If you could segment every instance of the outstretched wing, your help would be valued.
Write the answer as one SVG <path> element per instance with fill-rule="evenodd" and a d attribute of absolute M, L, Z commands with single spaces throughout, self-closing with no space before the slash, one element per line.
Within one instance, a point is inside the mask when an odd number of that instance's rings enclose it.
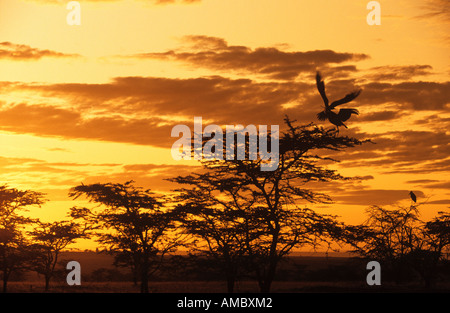
<path fill-rule="evenodd" d="M 354 109 L 340 109 L 338 115 L 338 116 L 341 121 L 345 121 L 349 119 L 353 113 L 357 115 L 359 114 L 358 110 Z"/>
<path fill-rule="evenodd" d="M 412 199 L 415 203 L 417 199 L 415 194 L 411 191 L 410 194 L 411 199 Z"/>
<path fill-rule="evenodd" d="M 330 108 L 333 109 L 337 106 L 342 104 L 347 103 L 353 100 L 357 97 L 358 97 L 361 92 L 361 90 L 359 90 L 348 94 L 343 98 L 339 100 L 335 101 L 331 103 Z"/>
<path fill-rule="evenodd" d="M 321 78 L 321 76 L 319 72 L 317 72 L 316 76 L 316 80 L 317 88 L 325 104 L 325 106 L 328 106 L 329 101 L 326 95 L 325 90 L 324 82 Z"/>
<path fill-rule="evenodd" d="M 325 111 L 321 111 L 321 112 L 317 114 L 317 118 L 322 121 L 325 121 L 327 117 L 326 113 Z"/>

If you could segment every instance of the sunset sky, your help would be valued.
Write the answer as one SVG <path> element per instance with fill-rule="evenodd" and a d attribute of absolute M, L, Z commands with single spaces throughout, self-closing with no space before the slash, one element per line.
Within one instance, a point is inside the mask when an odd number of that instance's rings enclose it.
<path fill-rule="evenodd" d="M 69 208 L 78 204 L 67 197 L 69 189 L 81 183 L 136 181 L 137 185 L 159 192 L 167 192 L 176 187 L 163 179 L 190 173 L 198 168 L 199 163 L 172 160 L 170 148 L 177 138 L 171 138 L 171 128 L 178 124 L 193 125 L 194 116 L 202 116 L 204 124 L 233 125 L 282 125 L 285 114 L 301 123 L 315 122 L 330 128 L 329 122 L 318 121 L 316 115 L 324 107 L 315 85 L 315 70 L 321 70 L 329 99 L 337 99 L 357 88 L 364 90 L 352 104 L 361 113 L 347 121 L 348 129 L 341 129 L 341 134 L 375 141 L 334 155 L 341 162 L 334 167 L 344 175 L 364 177 L 358 181 L 321 184 L 314 187 L 331 195 L 335 204 L 314 206 L 321 212 L 338 215 L 349 224 L 364 221 L 364 210 L 371 205 L 393 206 L 410 204 L 409 191 L 413 190 L 418 196 L 423 219 L 428 220 L 439 211 L 450 211 L 450 2 L 446 0 L 381 0 L 381 25 L 369 26 L 366 20 L 368 0 L 315 0 L 80 0 L 81 25 L 67 25 L 67 0 L 0 0 L 0 180 L 11 187 L 44 192 L 49 200 L 42 208 L 32 210 L 32 214 L 46 221 L 63 219 Z"/>

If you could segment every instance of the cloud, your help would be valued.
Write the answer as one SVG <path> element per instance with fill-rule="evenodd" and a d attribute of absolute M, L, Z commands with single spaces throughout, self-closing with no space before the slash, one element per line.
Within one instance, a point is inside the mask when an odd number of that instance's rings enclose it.
<path fill-rule="evenodd" d="M 352 102 L 352 105 L 362 112 L 367 109 L 368 115 L 360 114 L 357 118 L 362 121 L 371 121 L 397 119 L 411 114 L 417 111 L 424 111 L 431 110 L 444 112 L 448 112 L 450 105 L 450 81 L 443 82 L 423 81 L 411 81 L 414 77 L 423 70 L 430 67 L 425 66 L 399 67 L 403 70 L 398 69 L 399 74 L 394 78 L 390 78 L 384 81 L 379 77 L 375 77 L 372 71 L 366 72 L 361 71 L 354 74 L 362 78 L 342 76 L 342 72 L 337 71 L 333 73 L 333 68 L 327 69 L 323 75 L 328 98 L 332 101 L 341 98 L 350 91 L 356 89 L 362 89 L 361 95 Z M 318 104 L 322 102 L 317 92 L 313 75 L 307 78 L 310 87 L 307 89 L 309 93 L 307 100 L 313 103 Z M 441 122 L 448 118 L 445 116 L 435 115 L 436 122 Z M 386 71 L 380 68 L 381 73 Z"/>
<path fill-rule="evenodd" d="M 50 50 L 43 50 L 36 48 L 31 47 L 27 45 L 11 43 L 12 42 L 0 42 L 0 59 L 21 60 L 38 60 L 44 57 L 76 57 L 80 56 L 76 54 L 67 54 Z"/>
<path fill-rule="evenodd" d="M 87 184 L 96 183 L 105 183 L 109 182 L 124 183 L 131 180 L 135 181 L 136 185 L 151 189 L 155 192 L 161 192 L 167 194 L 180 187 L 181 186 L 167 180 L 167 179 L 175 177 L 179 175 L 184 176 L 190 175 L 195 172 L 203 170 L 198 166 L 185 166 L 181 165 L 155 164 L 148 163 L 148 164 L 111 165 L 110 167 L 105 165 L 104 172 L 98 171 L 90 171 L 86 168 L 84 176 L 81 179 L 69 181 L 69 185 L 72 187 L 81 183 Z"/>
<path fill-rule="evenodd" d="M 335 204 L 358 205 L 368 206 L 375 205 L 383 206 L 388 205 L 393 205 L 405 200 L 409 200 L 410 198 L 409 194 L 410 190 L 394 188 L 390 189 L 374 188 L 369 185 L 366 185 L 367 178 L 357 179 L 340 181 L 322 182 L 311 182 L 304 186 L 314 191 L 324 193 L 330 196 L 332 200 Z M 425 194 L 421 191 L 415 191 L 418 198 L 425 198 Z"/>
<path fill-rule="evenodd" d="M 405 114 L 400 111 L 391 111 L 387 110 L 387 111 L 372 112 L 358 118 L 358 121 L 370 122 L 375 121 L 381 121 L 394 120 L 399 118 Z"/>
<path fill-rule="evenodd" d="M 379 205 L 377 206 L 391 205 L 404 200 L 409 199 L 409 190 L 396 190 L 374 189 L 363 189 L 361 190 L 348 191 L 341 195 L 334 196 L 333 199 L 338 203 L 353 205 Z M 416 192 L 417 197 L 425 197 L 424 192 Z"/>
<path fill-rule="evenodd" d="M 427 188 L 444 189 L 450 190 L 450 181 L 443 181 L 445 182 L 441 182 L 431 183 L 424 186 Z"/>
<path fill-rule="evenodd" d="M 371 82 L 362 85 L 363 92 L 358 99 L 365 105 L 382 105 L 388 103 L 395 103 L 400 104 L 402 109 L 425 110 L 447 110 L 447 107 L 450 103 L 450 82 L 445 82 L 441 83 L 437 82 L 428 82 L 421 81 L 417 82 L 405 82 L 393 83 Z"/>
<path fill-rule="evenodd" d="M 150 118 L 139 118 L 131 119 L 115 116 L 98 116 L 86 117 L 81 112 L 77 112 L 72 109 L 67 109 L 44 105 L 32 105 L 22 103 L 2 108 L 0 112 L 0 129 L 6 131 L 18 133 L 25 133 L 43 136 L 49 136 L 76 139 L 88 139 L 118 142 L 153 145 L 157 146 L 170 144 L 166 139 L 170 137 L 170 130 L 169 126 L 158 126 L 160 119 L 154 117 Z"/>
<path fill-rule="evenodd" d="M 110 119 L 122 120 L 125 116 L 129 118 L 128 122 L 136 119 L 153 121 L 152 126 L 161 123 L 168 122 L 164 118 L 169 119 L 175 116 L 183 118 L 189 121 L 193 121 L 193 116 L 202 116 L 219 124 L 229 124 L 234 122 L 268 124 L 275 121 L 282 122 L 285 111 L 281 108 L 284 104 L 298 100 L 299 94 L 316 93 L 308 84 L 284 82 L 261 83 L 246 79 L 231 79 L 218 76 L 180 79 L 145 77 L 120 77 L 113 79 L 110 83 L 98 84 L 52 84 L 44 85 L 36 84 L 6 85 L 5 89 L 17 89 L 42 94 L 47 100 L 52 98 L 61 99 L 66 99 L 72 108 L 76 109 L 78 114 L 94 114 Z"/>
<path fill-rule="evenodd" d="M 47 103 L 0 103 L 0 130 L 21 133 L 68 138 L 89 139 L 166 147 L 171 147 L 175 139 L 170 136 L 174 125 L 185 124 L 192 128 L 194 116 L 202 116 L 204 120 L 221 125 L 250 124 L 261 125 L 282 124 L 285 112 L 282 108 L 283 104 L 297 100 L 299 94 L 309 88 L 307 84 L 279 83 L 259 83 L 244 79 L 236 80 L 216 76 L 190 79 L 176 79 L 144 77 L 119 77 L 109 83 L 99 84 L 7 84 L 2 87 L 7 91 L 19 90 L 42 96 Z M 68 105 L 60 105 L 64 101 Z"/>
<path fill-rule="evenodd" d="M 285 114 L 301 123 L 317 121 L 316 114 L 323 108 L 323 103 L 317 91 L 314 78 L 315 70 L 311 68 L 298 81 L 282 80 L 259 81 L 247 78 L 251 68 L 272 78 L 286 72 L 286 68 L 278 67 L 289 58 L 305 60 L 307 64 L 325 65 L 324 76 L 329 99 L 338 99 L 356 87 L 364 89 L 362 93 L 352 104 L 362 113 L 354 119 L 354 123 L 382 122 L 397 123 L 411 126 L 408 130 L 389 131 L 381 134 L 365 132 L 355 127 L 345 130 L 346 134 L 362 139 L 371 139 L 377 144 L 366 144 L 357 148 L 329 155 L 341 161 L 343 167 L 368 167 L 387 174 L 421 174 L 450 171 L 450 136 L 446 130 L 450 125 L 450 119 L 447 115 L 450 96 L 450 82 L 409 81 L 420 75 L 429 73 L 432 69 L 426 65 L 372 68 L 367 72 L 357 72 L 353 64 L 338 64 L 336 72 L 330 65 L 340 53 L 318 53 L 287 52 L 276 48 L 268 48 L 259 54 L 258 49 L 231 46 L 222 38 L 199 36 L 188 37 L 188 60 L 199 62 L 200 55 L 204 53 L 206 66 L 220 72 L 220 61 L 224 69 L 244 71 L 244 78 L 234 79 L 217 75 L 193 78 L 133 77 L 116 77 L 109 82 L 96 84 L 76 83 L 49 84 L 0 82 L 2 94 L 21 90 L 40 97 L 40 102 L 0 103 L 0 130 L 44 136 L 51 136 L 119 142 L 170 148 L 176 139 L 170 136 L 173 125 L 184 124 L 193 129 L 193 116 L 202 116 L 205 124 L 231 125 L 240 124 L 268 125 L 277 124 L 283 127 L 283 119 Z M 395 76 L 375 77 L 376 72 L 397 72 Z M 184 52 L 176 51 L 162 53 L 173 55 L 177 58 Z M 143 176 L 143 180 L 150 182 L 153 178 Z M 341 60 L 353 60 L 350 54 Z M 227 54 L 237 54 L 236 61 Z M 425 116 L 424 110 L 434 110 Z M 344 73 L 353 73 L 361 79 Z"/>
<path fill-rule="evenodd" d="M 132 177 L 138 184 L 146 186 L 153 189 L 157 189 L 158 191 L 171 192 L 181 187 L 181 186 L 173 182 L 168 181 L 168 179 L 178 176 L 184 176 L 191 175 L 196 172 L 201 172 L 203 168 L 196 166 L 191 166 L 169 165 L 164 164 L 160 165 L 150 164 L 133 164 L 123 166 L 123 172 L 117 174 L 117 178 L 121 181 L 126 181 L 125 179 Z"/>
<path fill-rule="evenodd" d="M 425 19 L 432 18 L 436 18 L 448 23 L 449 21 L 450 23 L 450 5 L 449 1 L 445 0 L 425 0 L 421 5 L 421 7 L 426 13 L 416 16 L 416 18 Z"/>
<path fill-rule="evenodd" d="M 369 73 L 364 76 L 364 80 L 365 79 L 372 81 L 378 81 L 409 80 L 417 76 L 426 76 L 431 74 L 432 67 L 429 65 L 419 65 L 399 66 L 395 66 L 389 65 L 387 66 L 382 66 L 374 67 L 369 70 Z"/>
<path fill-rule="evenodd" d="M 354 205 L 373 206 L 371 205 L 384 206 L 395 205 L 405 200 L 410 200 L 409 194 L 410 190 L 402 189 L 385 189 L 375 188 L 352 181 L 345 182 L 318 183 L 312 186 L 319 191 L 330 195 L 334 203 L 340 205 L 344 204 L 347 205 Z M 423 199 L 427 197 L 424 192 L 415 190 L 414 192 L 419 199 Z"/>
<path fill-rule="evenodd" d="M 160 192 L 170 192 L 180 186 L 166 180 L 179 175 L 188 175 L 198 170 L 199 166 L 172 165 L 160 164 L 128 164 L 88 163 L 48 162 L 44 160 L 29 158 L 12 158 L 0 157 L 0 179 L 7 181 L 12 186 L 16 186 L 20 188 L 24 185 L 28 188 L 48 194 L 47 198 L 53 201 L 67 201 L 69 189 L 79 184 L 115 182 L 122 183 L 133 179 L 137 185 Z"/>
<path fill-rule="evenodd" d="M 441 205 L 446 204 L 450 204 L 450 200 L 446 199 L 448 200 L 443 199 L 445 200 L 436 200 L 427 202 L 427 204 L 436 204 Z"/>
<path fill-rule="evenodd" d="M 57 162 L 48 162 L 44 160 L 29 158 L 22 158 L 0 157 L 0 179 L 14 185 L 18 183 L 21 185 L 25 185 L 29 188 L 40 190 L 45 186 L 45 188 L 60 189 L 67 189 L 80 182 L 90 175 L 97 175 L 110 173 L 120 168 L 120 164 L 71 163 Z"/>
<path fill-rule="evenodd" d="M 424 0 L 419 6 L 420 11 L 424 13 L 414 16 L 415 19 L 421 20 L 421 23 L 425 21 L 429 24 L 433 24 L 436 26 L 433 31 L 430 32 L 430 35 L 435 37 L 441 44 L 450 44 L 450 36 L 448 35 L 448 31 L 450 24 L 450 2 L 447 0 Z"/>
<path fill-rule="evenodd" d="M 332 156 L 341 160 L 341 166 L 346 167 L 368 167 L 377 168 L 377 171 L 381 170 L 386 174 L 423 174 L 437 172 L 443 173 L 450 170 L 450 145 L 448 145 L 450 139 L 450 135 L 445 128 L 438 131 L 424 131 L 412 130 L 387 132 L 382 134 L 357 133 L 355 137 L 371 139 L 376 144 L 366 144 L 359 147 L 355 150 L 348 150 L 341 159 L 338 153 Z"/>
<path fill-rule="evenodd" d="M 10 131 L 48 136 L 60 136 L 70 138 L 83 138 L 170 147 L 174 140 L 170 136 L 172 127 L 178 124 L 192 125 L 194 116 L 201 116 L 210 123 L 221 125 L 244 124 L 265 125 L 278 124 L 282 126 L 285 113 L 301 123 L 316 121 L 316 113 L 322 109 L 323 104 L 314 81 L 302 82 L 279 81 L 259 82 L 248 79 L 232 79 L 219 76 L 179 79 L 152 77 L 118 77 L 107 83 L 95 84 L 74 83 L 52 84 L 0 83 L 3 94 L 16 90 L 32 92 L 45 98 L 46 104 L 15 103 L 0 105 L 0 129 Z M 392 163 L 411 164 L 415 161 L 424 162 L 431 159 L 443 161 L 449 153 L 447 146 L 450 138 L 443 129 L 450 124 L 450 118 L 431 113 L 429 117 L 411 123 L 423 123 L 420 130 L 390 132 L 383 134 L 363 133 L 354 128 L 346 131 L 360 138 L 371 138 L 377 145 L 366 145 L 357 151 L 346 153 L 347 160 L 386 166 Z M 414 107 L 433 109 L 444 111 L 449 100 L 449 83 L 414 82 L 410 83 L 370 83 L 360 84 L 364 92 L 352 104 L 361 111 L 375 108 L 379 110 L 360 114 L 354 121 L 361 122 L 406 120 L 412 116 Z M 326 84 L 330 99 L 341 97 L 351 90 L 355 80 L 327 80 Z M 388 102 L 395 103 L 390 110 L 382 110 Z M 207 41 L 215 45 L 224 44 L 218 41 Z M 62 101 L 67 102 L 65 106 L 60 105 Z"/>
<path fill-rule="evenodd" d="M 215 76 L 191 79 L 169 79 L 146 77 L 121 77 L 104 84 L 18 84 L 5 87 L 42 94 L 48 100 L 46 104 L 16 103 L 3 103 L 0 107 L 0 130 L 73 139 L 77 138 L 158 146 L 169 148 L 175 139 L 170 137 L 172 126 L 181 123 L 192 127 L 193 115 L 203 116 L 204 120 L 227 124 L 282 124 L 283 114 L 287 111 L 302 117 L 310 114 L 313 119 L 318 105 L 311 105 L 313 99 L 320 103 L 321 99 L 317 97 L 314 84 L 284 83 L 259 83 L 246 79 L 232 79 Z M 371 139 L 377 144 L 367 144 L 331 155 L 341 161 L 341 167 L 364 168 L 362 182 L 376 179 L 371 174 L 382 171 L 387 174 L 423 174 L 450 171 L 450 135 L 442 123 L 439 130 L 421 130 L 391 131 L 380 134 L 364 133 L 355 128 L 347 130 L 345 134 Z M 28 172 L 26 181 L 38 181 L 39 177 L 45 176 L 45 184 L 52 186 L 66 186 L 81 182 L 127 181 L 132 177 L 140 185 L 167 191 L 174 188 L 173 184 L 162 180 L 182 173 L 188 174 L 193 170 L 184 167 L 143 164 L 119 165 L 105 166 L 104 171 L 92 171 L 77 165 L 28 162 L 20 168 L 19 162 L 4 173 Z M 406 190 L 372 190 L 352 181 L 335 187 L 319 186 L 339 204 L 386 205 L 400 201 L 407 196 Z M 283 111 L 282 104 L 288 101 L 296 101 L 300 93 L 306 97 L 307 101 L 292 109 Z M 389 112 L 385 117 L 381 111 L 368 116 L 368 120 L 387 120 L 396 115 L 395 111 Z M 449 185 L 440 181 L 430 182 L 423 187 L 445 189 Z M 70 105 L 65 106 L 59 105 L 64 98 Z M 186 120 L 181 122 L 172 119 L 174 116 Z M 312 120 L 305 117 L 306 123 Z M 52 99 L 58 100 L 53 105 Z"/>
<path fill-rule="evenodd" d="M 426 184 L 430 183 L 439 182 L 438 180 L 428 179 L 421 179 L 417 180 L 411 180 L 406 182 L 406 183 L 411 184 Z"/>
<path fill-rule="evenodd" d="M 332 197 L 335 202 L 339 204 L 358 205 L 363 205 L 367 206 L 374 205 L 382 206 L 389 205 L 393 205 L 405 200 L 409 200 L 409 190 L 399 189 L 389 190 L 391 189 L 372 189 L 368 187 L 361 187 L 357 188 L 352 188 L 352 190 L 343 190 L 340 193 L 336 194 Z M 425 194 L 421 191 L 414 191 L 418 198 L 426 198 Z"/>
<path fill-rule="evenodd" d="M 56 152 L 71 152 L 71 150 L 64 148 L 57 147 L 54 147 L 50 148 L 46 148 L 47 151 Z"/>
<path fill-rule="evenodd" d="M 187 49 L 172 50 L 159 53 L 152 52 L 132 55 L 127 57 L 172 60 L 184 62 L 196 67 L 198 66 L 218 71 L 243 71 L 247 73 L 259 74 L 274 79 L 289 80 L 293 79 L 303 72 L 309 74 L 314 73 L 317 68 L 326 68 L 350 61 L 357 61 L 367 59 L 368 55 L 364 54 L 350 53 L 341 53 L 330 50 L 318 50 L 301 52 L 299 51 L 292 52 L 284 51 L 274 47 L 262 47 L 254 49 L 243 46 L 231 46 L 222 38 L 203 36 L 186 36 L 183 41 L 188 44 Z M 345 72 L 357 70 L 354 66 L 346 66 L 335 69 Z"/>

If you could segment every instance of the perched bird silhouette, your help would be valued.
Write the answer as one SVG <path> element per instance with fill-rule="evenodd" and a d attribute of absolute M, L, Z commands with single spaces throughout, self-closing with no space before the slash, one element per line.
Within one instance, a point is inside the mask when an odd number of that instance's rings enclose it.
<path fill-rule="evenodd" d="M 316 82 L 318 90 L 323 100 L 325 105 L 325 109 L 321 112 L 317 114 L 318 119 L 322 121 L 327 119 L 336 126 L 339 132 L 339 126 L 343 126 L 346 128 L 348 128 L 343 122 L 347 121 L 351 116 L 353 114 L 359 115 L 358 109 L 352 109 L 344 108 L 339 110 L 339 113 L 335 113 L 333 110 L 338 106 L 349 102 L 353 100 L 358 97 L 362 90 L 358 90 L 348 94 L 343 98 L 339 100 L 335 101 L 330 104 L 325 92 L 325 86 L 323 81 L 319 72 L 317 72 L 316 77 Z"/>
<path fill-rule="evenodd" d="M 415 204 L 417 199 L 415 193 L 414 195 L 414 191 L 413 193 L 411 190 L 409 194 L 413 202 L 414 202 Z"/>

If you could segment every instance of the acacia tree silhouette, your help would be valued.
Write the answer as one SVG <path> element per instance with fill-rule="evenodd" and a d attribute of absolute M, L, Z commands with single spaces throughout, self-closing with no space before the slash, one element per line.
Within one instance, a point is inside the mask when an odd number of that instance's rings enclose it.
<path fill-rule="evenodd" d="M 32 269 L 38 273 L 44 275 L 45 285 L 45 291 L 49 290 L 50 281 L 54 274 L 56 264 L 58 263 L 60 252 L 70 244 L 81 238 L 85 238 L 90 227 L 87 225 L 82 225 L 73 221 L 57 221 L 49 223 L 38 221 L 36 221 L 33 230 L 28 232 L 30 236 L 30 242 L 32 242 L 29 247 L 33 256 L 30 261 Z"/>
<path fill-rule="evenodd" d="M 159 269 L 167 253 L 173 251 L 180 243 L 180 236 L 177 236 L 175 223 L 177 219 L 177 212 L 164 207 L 164 199 L 147 190 L 134 186 L 132 180 L 123 184 L 106 183 L 102 184 L 80 185 L 72 188 L 69 195 L 75 199 L 84 195 L 91 201 L 102 205 L 91 209 L 83 208 L 72 208 L 72 217 L 86 220 L 96 232 L 98 242 L 104 246 L 110 253 L 114 254 L 118 265 L 129 266 L 134 269 L 139 277 L 142 293 L 149 292 L 148 278 Z"/>
<path fill-rule="evenodd" d="M 438 273 L 437 268 L 440 260 L 444 259 L 444 251 L 450 247 L 450 213 L 446 212 L 440 212 L 433 219 L 425 223 L 424 227 L 421 230 L 421 235 L 422 239 L 421 244 L 416 247 L 409 256 L 409 259 L 413 268 L 417 271 L 424 281 L 426 287 L 430 287 L 434 285 Z"/>
<path fill-rule="evenodd" d="M 415 204 L 408 207 L 400 207 L 396 209 L 387 209 L 376 206 L 370 207 L 367 211 L 368 218 L 363 224 L 355 226 L 346 226 L 345 237 L 353 247 L 353 252 L 365 258 L 372 260 L 379 260 L 387 270 L 392 272 L 393 277 L 397 284 L 404 282 L 411 270 L 416 271 L 422 279 L 426 287 L 432 286 L 437 276 L 437 267 L 445 248 L 450 246 L 450 214 L 441 212 L 430 221 L 425 222 L 420 219 L 419 210 Z"/>
<path fill-rule="evenodd" d="M 222 199 L 220 203 L 217 202 L 218 198 L 199 190 L 193 189 L 184 189 L 178 200 L 181 204 L 179 206 L 180 210 L 184 212 L 183 216 L 181 220 L 186 233 L 193 235 L 193 237 L 188 245 L 190 252 L 194 252 L 195 256 L 204 257 L 214 262 L 214 267 L 219 269 L 224 273 L 227 283 L 227 291 L 230 293 L 234 291 L 235 283 L 240 273 L 240 269 L 243 265 L 243 258 L 245 254 L 245 249 L 246 235 L 250 236 L 251 232 L 246 232 L 243 227 L 248 220 L 244 210 L 237 209 L 229 204 L 227 200 Z M 187 179 L 191 185 L 202 184 L 205 176 L 198 179 L 191 177 Z M 179 184 L 182 180 L 180 177 Z"/>
<path fill-rule="evenodd" d="M 3 292 L 7 293 L 7 283 L 11 273 L 26 268 L 30 255 L 28 247 L 30 243 L 27 239 L 24 231 L 25 227 L 33 222 L 33 219 L 21 215 L 20 212 L 26 211 L 26 207 L 35 205 L 39 206 L 45 202 L 43 198 L 44 194 L 28 190 L 22 191 L 15 188 L 10 188 L 5 184 L 0 187 L 0 263 L 3 279 Z"/>
<path fill-rule="evenodd" d="M 400 283 L 404 281 L 407 269 L 406 262 L 406 255 L 413 250 L 419 239 L 419 235 L 417 230 L 421 222 L 418 217 L 418 211 L 416 207 L 394 209 L 390 210 L 377 206 L 372 206 L 366 210 L 368 217 L 364 223 L 354 228 L 350 226 L 347 228 L 350 232 L 351 236 L 349 242 L 354 248 L 352 252 L 372 260 L 378 260 L 383 263 L 386 269 L 391 270 L 397 283 Z"/>
<path fill-rule="evenodd" d="M 336 130 L 326 130 L 311 124 L 296 127 L 286 116 L 285 120 L 287 128 L 280 137 L 279 156 L 279 167 L 274 171 L 260 171 L 260 165 L 263 160 L 202 160 L 204 172 L 170 179 L 172 181 L 189 187 L 178 189 L 180 205 L 190 219 L 185 220 L 184 225 L 187 232 L 204 240 L 210 252 L 228 263 L 231 251 L 234 257 L 244 256 L 243 261 L 253 273 L 258 282 L 261 292 L 269 292 L 280 260 L 295 247 L 317 244 L 339 236 L 342 225 L 337 222 L 334 216 L 321 215 L 309 209 L 299 207 L 299 203 L 322 203 L 331 201 L 330 197 L 322 193 L 312 191 L 302 187 L 307 183 L 313 181 L 321 182 L 346 179 L 335 171 L 319 166 L 319 161 L 330 158 L 320 157 L 316 153 L 321 150 L 340 150 L 364 143 L 354 138 L 336 136 Z M 233 279 L 231 272 L 227 278 Z M 240 263 L 235 261 L 233 266 Z"/>

